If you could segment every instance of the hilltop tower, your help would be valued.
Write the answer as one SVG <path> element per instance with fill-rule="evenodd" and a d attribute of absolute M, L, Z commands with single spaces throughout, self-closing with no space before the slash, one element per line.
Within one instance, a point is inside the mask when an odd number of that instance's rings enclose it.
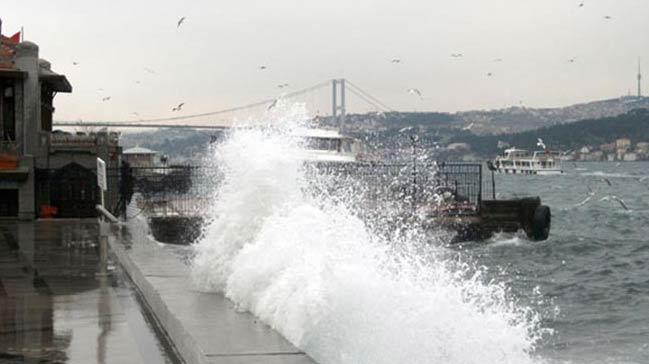
<path fill-rule="evenodd" d="M 638 66 L 637 83 L 638 81 L 637 87 L 638 95 L 637 95 L 639 98 L 642 97 L 641 82 L 642 78 L 641 71 L 641 63 L 639 58 L 638 62 Z"/>

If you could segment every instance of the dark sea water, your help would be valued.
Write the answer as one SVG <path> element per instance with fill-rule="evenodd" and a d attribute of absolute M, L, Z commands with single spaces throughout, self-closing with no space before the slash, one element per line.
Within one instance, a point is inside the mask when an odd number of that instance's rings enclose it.
<path fill-rule="evenodd" d="M 456 249 L 473 257 L 499 279 L 511 285 L 513 292 L 521 301 L 542 313 L 544 327 L 553 329 L 555 333 L 541 342 L 536 355 L 554 362 L 589 363 L 649 363 L 649 162 L 630 162 L 626 163 L 569 163 L 565 165 L 566 173 L 560 176 L 526 176 L 496 175 L 496 187 L 499 197 L 533 195 L 539 195 L 544 203 L 552 208 L 552 228 L 550 238 L 543 242 L 532 242 L 520 235 L 499 235 L 485 243 L 466 244 Z M 607 195 L 613 195 L 623 200 L 630 210 L 623 207 Z M 591 200 L 579 206 L 588 195 L 590 188 L 595 194 Z"/>

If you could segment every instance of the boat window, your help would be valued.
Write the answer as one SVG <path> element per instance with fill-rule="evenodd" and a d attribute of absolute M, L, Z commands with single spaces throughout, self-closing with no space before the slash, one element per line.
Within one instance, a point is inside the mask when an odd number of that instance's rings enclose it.
<path fill-rule="evenodd" d="M 347 153 L 351 153 L 351 141 L 349 140 L 346 140 L 342 141 L 342 148 L 343 152 Z"/>
<path fill-rule="evenodd" d="M 322 138 L 312 137 L 306 139 L 306 148 L 316 150 L 339 151 L 340 149 L 340 139 Z"/>

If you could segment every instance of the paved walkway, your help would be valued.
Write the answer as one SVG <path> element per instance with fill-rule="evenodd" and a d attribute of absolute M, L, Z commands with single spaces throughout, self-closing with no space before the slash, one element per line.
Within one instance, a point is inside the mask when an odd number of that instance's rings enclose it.
<path fill-rule="evenodd" d="M 189 267 L 169 251 L 150 239 L 147 228 L 134 219 L 126 227 L 111 226 L 110 243 L 112 252 L 133 280 L 182 356 L 187 363 L 210 364 L 315 364 L 313 360 L 303 352 L 292 345 L 278 333 L 258 320 L 251 314 L 235 310 L 233 303 L 220 294 L 201 293 L 193 290 L 189 272 Z"/>
<path fill-rule="evenodd" d="M 141 310 L 130 282 L 118 268 L 113 269 L 109 278 L 96 278 L 95 274 L 98 270 L 98 256 L 97 239 L 99 228 L 96 220 L 53 220 L 34 222 L 19 222 L 0 221 L 0 363 L 176 363 L 156 336 L 155 331 Z"/>

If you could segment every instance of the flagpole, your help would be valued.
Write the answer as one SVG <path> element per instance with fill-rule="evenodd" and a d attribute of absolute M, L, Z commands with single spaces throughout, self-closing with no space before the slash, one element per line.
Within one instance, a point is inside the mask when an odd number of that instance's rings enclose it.
<path fill-rule="evenodd" d="M 20 42 L 21 42 L 25 40 L 24 35 L 24 28 L 25 27 L 21 26 L 20 38 Z"/>

